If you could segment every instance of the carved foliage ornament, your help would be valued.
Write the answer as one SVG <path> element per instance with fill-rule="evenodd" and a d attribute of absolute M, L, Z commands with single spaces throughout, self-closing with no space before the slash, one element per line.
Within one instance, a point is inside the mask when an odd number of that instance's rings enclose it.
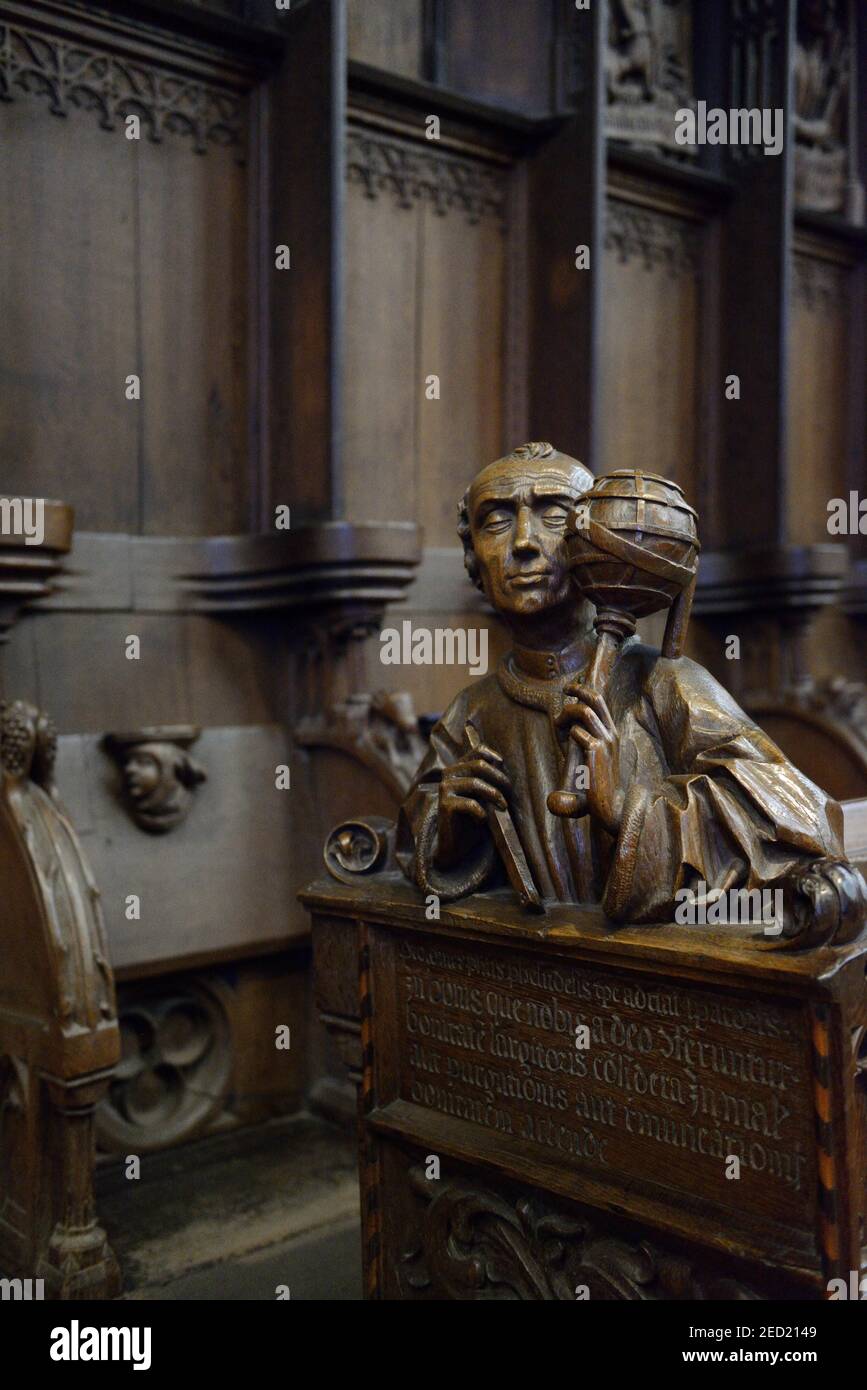
<path fill-rule="evenodd" d="M 471 160 L 440 152 L 351 127 L 347 133 L 346 172 L 348 181 L 361 186 L 366 197 L 374 200 L 381 192 L 391 194 L 401 208 L 410 208 L 418 201 L 427 201 L 438 215 L 443 216 L 453 209 L 463 212 L 470 224 L 476 224 L 489 215 L 504 225 L 506 217 L 506 176 L 502 169 Z"/>
<path fill-rule="evenodd" d="M 371 695 L 363 692 L 350 695 L 347 700 L 330 705 L 324 713 L 302 719 L 296 727 L 295 738 L 302 747 L 330 748 L 347 754 L 374 774 L 400 802 L 408 791 L 417 768 L 426 750 L 426 742 L 421 732 L 409 693 L 378 691 Z"/>
<path fill-rule="evenodd" d="M 828 313 L 845 305 L 849 274 L 847 267 L 802 254 L 796 254 L 793 258 L 793 288 L 795 301 L 811 312 Z"/>
<path fill-rule="evenodd" d="M 245 101 L 240 92 L 131 60 L 126 56 L 9 23 L 0 23 L 0 100 L 10 101 L 23 93 L 46 97 L 52 113 L 65 118 L 73 107 L 95 112 L 103 129 L 114 130 L 128 115 L 138 116 L 151 141 L 159 143 L 168 134 L 190 138 L 197 153 L 204 153 L 209 145 L 234 146 L 243 144 Z"/>
<path fill-rule="evenodd" d="M 700 263 L 700 230 L 695 225 L 661 213 L 645 211 L 617 199 L 609 199 L 606 204 L 605 225 L 605 250 L 613 253 L 622 264 L 637 260 L 648 270 L 662 269 L 673 276 L 696 276 Z"/>
<path fill-rule="evenodd" d="M 7 774 L 16 779 L 29 778 L 49 793 L 53 793 L 53 777 L 57 748 L 57 733 L 55 724 L 49 716 L 23 701 L 16 701 L 10 704 L 0 702 L 0 764 Z"/>
<path fill-rule="evenodd" d="M 456 1300 L 575 1301 L 582 1285 L 593 1300 L 754 1299 L 760 1295 L 723 1273 L 706 1268 L 700 1270 L 686 1257 L 666 1251 L 645 1238 L 632 1242 L 613 1235 L 588 1220 L 560 1212 L 538 1194 L 509 1198 L 473 1183 L 428 1181 L 421 1166 L 411 1169 L 408 1179 L 418 1196 L 429 1205 L 422 1216 L 417 1239 L 404 1253 L 401 1277 L 410 1295 L 430 1290 Z"/>

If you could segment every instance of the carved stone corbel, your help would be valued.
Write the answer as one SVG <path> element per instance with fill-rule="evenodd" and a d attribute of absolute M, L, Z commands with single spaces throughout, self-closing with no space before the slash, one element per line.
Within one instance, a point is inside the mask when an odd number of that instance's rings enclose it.
<path fill-rule="evenodd" d="M 380 691 L 373 694 L 363 693 L 352 694 L 344 701 L 335 703 L 321 714 L 302 718 L 296 726 L 295 737 L 297 743 L 307 748 L 330 748 L 344 753 L 364 766 L 393 795 L 397 807 L 407 792 L 426 749 L 426 740 L 422 734 L 410 695 L 405 692 Z"/>
<path fill-rule="evenodd" d="M 188 753 L 202 731 L 192 725 L 147 727 L 133 732 L 107 734 L 103 743 L 121 769 L 123 798 L 131 817 L 141 829 L 154 834 L 166 833 L 183 822 L 191 809 L 196 786 L 207 779 L 207 773 Z"/>

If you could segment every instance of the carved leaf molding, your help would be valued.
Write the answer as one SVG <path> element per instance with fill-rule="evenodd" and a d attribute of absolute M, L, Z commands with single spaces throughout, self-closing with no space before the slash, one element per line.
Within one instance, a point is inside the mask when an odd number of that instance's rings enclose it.
<path fill-rule="evenodd" d="M 611 1234 L 588 1220 L 560 1213 L 536 1196 L 504 1197 L 487 1188 L 460 1181 L 429 1181 L 421 1165 L 409 1170 L 409 1184 L 421 1200 L 428 1204 L 421 1218 L 418 1235 L 402 1257 L 401 1278 L 411 1292 L 432 1289 L 455 1300 L 576 1301 L 578 1286 L 587 1285 L 592 1299 L 621 1300 L 706 1299 L 755 1299 L 760 1296 L 748 1286 L 711 1268 L 699 1270 L 689 1258 L 662 1249 L 642 1237 L 634 1243 Z"/>
<path fill-rule="evenodd" d="M 167 134 L 190 138 L 196 153 L 205 153 L 210 145 L 237 146 L 243 151 L 245 143 L 245 102 L 243 93 L 130 59 L 122 55 L 10 23 L 0 23 L 0 101 L 11 101 L 23 94 L 47 98 L 52 114 L 65 118 L 74 107 L 95 113 L 102 128 L 112 132 L 127 115 L 139 115 L 151 141 L 159 144 Z"/>
<path fill-rule="evenodd" d="M 698 226 L 664 214 L 642 210 L 616 199 L 608 199 L 605 211 L 605 249 L 615 255 L 621 264 L 638 260 L 646 270 L 663 270 L 674 276 L 695 276 L 699 272 L 701 231 Z"/>
<path fill-rule="evenodd" d="M 827 312 L 845 305 L 849 276 L 847 267 L 797 253 L 793 258 L 793 281 L 794 299 L 811 311 Z"/>
<path fill-rule="evenodd" d="M 347 132 L 346 155 L 346 176 L 349 183 L 360 186 L 367 198 L 374 199 L 383 193 L 392 195 L 399 207 L 409 209 L 419 202 L 428 202 L 437 215 L 444 216 L 451 210 L 462 212 L 470 224 L 476 224 L 486 217 L 493 217 L 504 226 L 506 221 L 507 170 L 469 159 L 428 149 L 382 135 L 350 127 Z"/>

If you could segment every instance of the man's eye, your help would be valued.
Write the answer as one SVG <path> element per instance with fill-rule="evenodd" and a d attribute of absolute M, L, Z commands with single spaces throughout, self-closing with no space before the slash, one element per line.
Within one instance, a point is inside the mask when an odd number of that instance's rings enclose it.
<path fill-rule="evenodd" d="M 552 529 L 564 529 L 568 513 L 568 509 L 562 506 L 554 505 L 545 509 L 542 514 L 542 519 L 545 525 Z"/>
<path fill-rule="evenodd" d="M 488 514 L 483 524 L 484 529 L 488 531 L 501 531 L 508 528 L 511 524 L 511 514 L 504 511 L 495 511 Z"/>

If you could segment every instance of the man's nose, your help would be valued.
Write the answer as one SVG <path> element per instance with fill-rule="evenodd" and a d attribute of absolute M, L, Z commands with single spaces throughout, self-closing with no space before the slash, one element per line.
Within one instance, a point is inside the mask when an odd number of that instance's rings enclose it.
<path fill-rule="evenodd" d="M 538 550 L 539 546 L 534 527 L 532 510 L 528 506 L 523 506 L 518 509 L 514 546 L 515 551 Z"/>

